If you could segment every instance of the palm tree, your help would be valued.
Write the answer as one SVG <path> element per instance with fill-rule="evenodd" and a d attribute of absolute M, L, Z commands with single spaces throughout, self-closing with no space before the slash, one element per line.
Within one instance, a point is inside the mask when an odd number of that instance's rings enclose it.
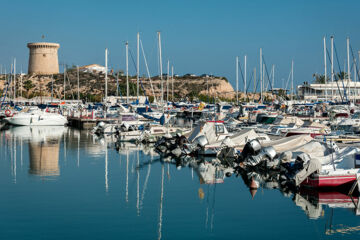
<path fill-rule="evenodd" d="M 346 72 L 342 71 L 340 72 L 335 74 L 335 79 L 336 81 L 341 80 L 348 79 L 348 74 Z"/>
<path fill-rule="evenodd" d="M 315 78 L 315 81 L 314 82 L 318 84 L 325 84 L 325 75 L 321 74 L 319 74 L 315 73 L 314 75 L 313 73 L 313 78 Z M 329 77 L 326 78 L 327 82 L 329 81 Z"/>

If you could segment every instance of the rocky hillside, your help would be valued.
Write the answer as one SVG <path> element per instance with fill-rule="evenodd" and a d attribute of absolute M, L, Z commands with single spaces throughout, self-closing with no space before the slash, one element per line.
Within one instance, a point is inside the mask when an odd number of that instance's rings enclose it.
<path fill-rule="evenodd" d="M 232 99 L 235 95 L 234 90 L 230 83 L 224 77 L 198 77 L 187 75 L 174 77 L 174 97 L 177 99 L 185 97 L 197 97 L 203 95 L 210 95 L 228 99 Z M 54 96 L 58 98 L 62 98 L 64 90 L 64 74 L 57 74 L 52 76 L 28 75 L 23 75 L 22 80 L 23 84 L 22 89 L 24 97 L 29 98 L 40 96 L 50 96 L 52 87 L 54 91 Z M 102 99 L 104 92 L 105 78 L 104 74 L 100 74 L 80 72 L 79 80 L 80 86 L 80 94 L 81 98 L 86 98 L 93 101 L 98 101 Z M 67 72 L 65 84 L 67 99 L 76 98 L 77 94 L 77 73 L 74 69 Z M 155 96 L 159 97 L 161 94 L 161 82 L 159 77 L 153 77 L 152 84 L 154 91 L 152 91 L 151 85 L 149 79 L 145 78 L 141 78 L 142 86 L 148 96 Z M 108 95 L 116 95 L 116 78 L 113 76 L 108 76 Z M 122 75 L 119 79 L 119 84 L 120 94 L 126 95 L 126 77 Z M 136 95 L 136 76 L 130 76 L 130 95 Z M 0 91 L 5 87 L 5 82 L 4 78 L 0 78 Z M 20 95 L 21 87 L 18 75 L 17 88 L 18 95 Z M 164 76 L 164 95 L 166 98 L 166 76 Z M 169 81 L 169 99 L 171 99 L 171 81 Z M 142 92 L 142 88 L 139 90 Z"/>

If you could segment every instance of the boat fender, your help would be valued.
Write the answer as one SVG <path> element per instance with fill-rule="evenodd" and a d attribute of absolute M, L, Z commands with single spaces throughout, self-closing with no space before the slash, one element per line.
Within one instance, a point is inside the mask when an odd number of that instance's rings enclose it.
<path fill-rule="evenodd" d="M 5 112 L 6 117 L 12 117 L 13 115 L 10 109 L 7 109 Z"/>

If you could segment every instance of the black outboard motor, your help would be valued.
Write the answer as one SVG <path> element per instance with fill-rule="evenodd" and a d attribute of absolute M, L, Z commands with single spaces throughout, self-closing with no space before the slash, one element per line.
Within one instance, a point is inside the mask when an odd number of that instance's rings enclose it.
<path fill-rule="evenodd" d="M 260 152 L 261 148 L 261 144 L 260 143 L 257 139 L 254 139 L 247 142 L 244 147 L 241 155 L 242 159 L 244 159 L 249 156 L 252 155 L 256 155 Z"/>

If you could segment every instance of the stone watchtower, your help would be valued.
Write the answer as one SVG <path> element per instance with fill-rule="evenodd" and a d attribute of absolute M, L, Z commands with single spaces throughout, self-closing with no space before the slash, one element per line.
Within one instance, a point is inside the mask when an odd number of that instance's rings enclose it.
<path fill-rule="evenodd" d="M 56 43 L 37 42 L 39 43 L 28 43 L 27 46 L 30 49 L 28 71 L 28 74 L 42 74 L 47 75 L 60 73 L 59 72 L 58 56 L 57 52 L 60 45 Z"/>

